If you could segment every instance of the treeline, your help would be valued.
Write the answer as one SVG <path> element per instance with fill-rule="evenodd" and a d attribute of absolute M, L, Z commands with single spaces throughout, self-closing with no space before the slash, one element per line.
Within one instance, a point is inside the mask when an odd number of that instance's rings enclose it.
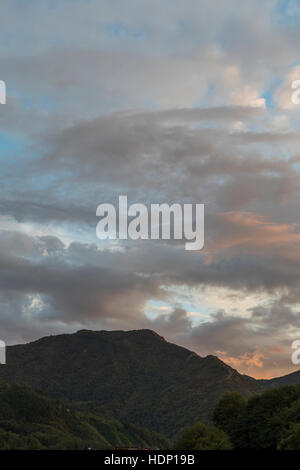
<path fill-rule="evenodd" d="M 54 400 L 25 386 L 8 384 L 0 380 L 0 450 L 37 449 L 112 449 L 116 447 L 129 447 L 169 449 L 170 445 L 167 439 L 158 434 L 128 423 L 121 423 L 115 419 L 96 402 L 66 404 L 58 400 Z M 234 392 L 225 394 L 216 405 L 213 415 L 213 426 L 200 423 L 185 429 L 172 447 L 177 450 L 229 450 L 233 449 L 270 450 L 300 450 L 300 384 L 267 391 L 259 395 L 252 396 L 247 402 L 241 394 Z"/>
<path fill-rule="evenodd" d="M 232 449 L 267 450 L 300 450 L 300 385 L 287 386 L 274 390 L 266 391 L 259 395 L 255 395 L 246 401 L 241 394 L 235 392 L 227 393 L 220 399 L 215 408 L 213 415 L 214 426 L 208 426 L 202 423 L 197 424 L 184 430 L 174 446 L 175 449 L 190 450 L 228 450 Z"/>
<path fill-rule="evenodd" d="M 121 423 L 113 418 L 96 403 L 75 404 L 69 405 L 57 400 L 53 400 L 41 393 L 35 392 L 27 386 L 17 385 L 10 385 L 0 380 L 0 450 L 60 450 L 111 449 L 115 447 L 166 448 L 169 444 L 167 440 L 158 434 L 128 423 Z"/>

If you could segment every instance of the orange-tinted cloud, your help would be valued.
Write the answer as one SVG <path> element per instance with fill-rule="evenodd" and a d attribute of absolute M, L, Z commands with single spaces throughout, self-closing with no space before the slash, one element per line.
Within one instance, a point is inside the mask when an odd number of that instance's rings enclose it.
<path fill-rule="evenodd" d="M 227 256 L 236 252 L 256 255 L 270 255 L 291 260 L 299 259 L 300 255 L 300 225 L 295 223 L 291 224 L 286 224 L 273 222 L 269 217 L 257 213 L 238 211 L 218 213 L 217 216 L 218 235 L 208 245 L 208 257 L 222 252 L 226 252 Z"/>

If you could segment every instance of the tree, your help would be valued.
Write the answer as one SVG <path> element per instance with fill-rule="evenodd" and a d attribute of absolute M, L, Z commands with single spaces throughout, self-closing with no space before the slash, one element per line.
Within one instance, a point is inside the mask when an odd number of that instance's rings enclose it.
<path fill-rule="evenodd" d="M 249 449 L 258 450 L 262 449 L 271 450 L 275 450 L 289 429 L 291 424 L 299 422 L 300 414 L 300 388 L 298 384 L 297 386 L 285 386 L 278 389 L 265 391 L 264 393 L 251 397 L 248 401 L 245 412 L 241 414 L 241 417 L 237 420 L 233 434 L 230 437 L 235 448 L 242 449 Z"/>
<path fill-rule="evenodd" d="M 227 392 L 219 401 L 216 406 L 214 411 L 213 418 L 214 423 L 216 426 L 224 431 L 232 438 L 236 432 L 237 424 L 241 417 L 245 411 L 247 406 L 247 402 L 241 394 L 237 392 Z"/>
<path fill-rule="evenodd" d="M 232 447 L 229 438 L 223 430 L 213 427 L 211 427 L 199 422 L 193 426 L 186 428 L 183 432 L 181 436 L 174 446 L 174 450 L 228 450 L 232 449 Z"/>
<path fill-rule="evenodd" d="M 300 423 L 297 423 L 292 426 L 285 436 L 280 442 L 277 447 L 278 450 L 300 450 Z"/>

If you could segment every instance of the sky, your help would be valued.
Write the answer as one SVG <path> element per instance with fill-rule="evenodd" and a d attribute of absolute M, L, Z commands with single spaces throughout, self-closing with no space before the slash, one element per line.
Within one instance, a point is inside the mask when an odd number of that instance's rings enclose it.
<path fill-rule="evenodd" d="M 291 362 L 291 341 L 300 338 L 300 239 L 299 148 L 300 106 L 291 102 L 292 82 L 300 78 L 300 0 L 294 0 L 163 0 L 2 0 L 0 7 L 0 79 L 6 81 L 7 103 L 0 106 L 0 337 L 8 344 L 27 342 L 51 334 L 69 333 L 85 328 L 98 330 L 151 328 L 170 341 L 195 351 L 202 356 L 213 353 L 242 373 L 261 378 L 278 376 L 298 370 Z M 117 203 L 119 195 L 127 195 L 129 203 L 205 203 L 205 243 L 202 251 L 186 252 L 182 242 L 170 240 L 98 240 L 96 236 L 96 207 L 102 203 Z"/>

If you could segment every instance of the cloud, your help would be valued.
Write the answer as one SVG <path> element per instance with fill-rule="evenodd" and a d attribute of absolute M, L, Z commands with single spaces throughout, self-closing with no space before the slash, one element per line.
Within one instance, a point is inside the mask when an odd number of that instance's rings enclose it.
<path fill-rule="evenodd" d="M 289 359 L 291 338 L 296 337 L 299 323 L 299 114 L 290 104 L 291 80 L 298 79 L 299 24 L 294 2 L 280 9 L 270 0 L 243 2 L 236 0 L 219 1 L 217 9 L 211 1 L 165 1 L 163 9 L 159 1 L 130 0 L 126 2 L 96 1 L 56 2 L 31 0 L 21 7 L 19 0 L 3 0 L 1 5 L 0 54 L 2 79 L 6 81 L 8 94 L 7 105 L 0 108 L 1 185 L 0 190 L 1 335 L 9 342 L 26 341 L 40 336 L 82 328 L 125 328 L 152 327 L 172 340 L 203 354 L 216 354 L 240 370 L 258 376 L 275 375 L 292 370 Z M 205 203 L 205 248 L 199 253 L 187 254 L 180 241 L 110 242 L 100 244 L 95 235 L 96 207 L 103 202 L 116 203 L 120 194 L 128 194 L 129 203 L 194 202 Z M 156 311 L 156 315 L 146 315 L 147 305 L 162 301 L 168 309 Z"/>
<path fill-rule="evenodd" d="M 262 255 L 265 257 L 269 256 L 276 257 L 286 262 L 296 261 L 299 249 L 300 237 L 299 225 L 297 223 L 289 224 L 278 224 L 273 222 L 267 217 L 261 214 L 242 212 L 226 212 L 224 213 L 219 213 L 217 217 L 222 220 L 222 229 L 220 238 L 213 241 L 209 248 L 210 252 L 238 251 L 240 253 L 252 254 L 257 256 Z"/>

